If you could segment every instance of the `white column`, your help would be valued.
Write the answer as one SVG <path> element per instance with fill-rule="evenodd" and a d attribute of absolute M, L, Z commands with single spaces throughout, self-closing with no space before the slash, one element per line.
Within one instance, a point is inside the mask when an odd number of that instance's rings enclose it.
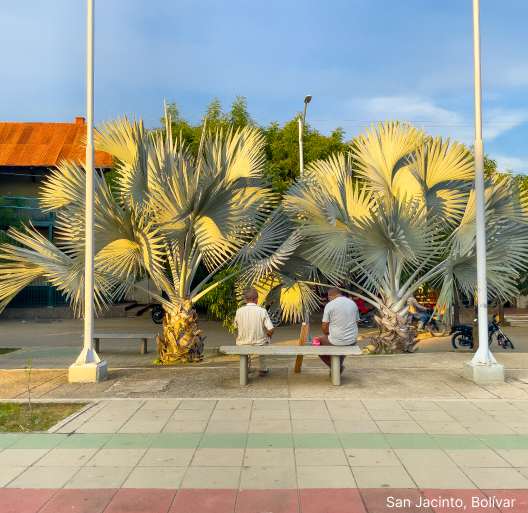
<path fill-rule="evenodd" d="M 93 343 L 94 325 L 94 176 L 95 172 L 94 157 L 94 53 L 93 49 L 94 33 L 94 0 L 87 0 L 87 123 L 86 164 L 85 169 L 86 177 L 85 252 L 84 339 L 84 347 L 76 362 L 70 367 L 69 376 L 69 381 L 91 382 L 104 380 L 107 376 L 107 365 L 105 361 L 101 361 L 94 349 Z"/>
<path fill-rule="evenodd" d="M 303 124 L 301 119 L 298 120 L 299 126 L 299 147 L 300 169 L 300 176 L 303 177 L 304 169 L 303 145 Z"/>
<path fill-rule="evenodd" d="M 482 113 L 480 35 L 480 9 L 479 0 L 473 0 L 474 50 L 475 141 L 475 192 L 476 226 L 477 276 L 479 348 L 471 362 L 466 362 L 464 369 L 465 376 L 477 382 L 483 383 L 504 382 L 504 367 L 498 364 L 489 350 L 488 341 L 488 315 L 486 265 L 486 236 L 485 203 L 484 154 L 482 135 Z"/>

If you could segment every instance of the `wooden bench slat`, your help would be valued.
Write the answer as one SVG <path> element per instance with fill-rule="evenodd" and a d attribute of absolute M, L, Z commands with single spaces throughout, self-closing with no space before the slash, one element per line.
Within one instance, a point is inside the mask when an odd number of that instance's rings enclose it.
<path fill-rule="evenodd" d="M 356 346 L 268 346 L 221 346 L 219 351 L 233 355 L 331 355 L 343 355 L 348 356 L 357 355 L 361 355 L 361 349 Z"/>

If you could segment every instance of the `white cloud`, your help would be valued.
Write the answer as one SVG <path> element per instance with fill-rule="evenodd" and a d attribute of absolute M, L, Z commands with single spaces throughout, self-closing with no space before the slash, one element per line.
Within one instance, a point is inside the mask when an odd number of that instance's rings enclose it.
<path fill-rule="evenodd" d="M 505 156 L 503 155 L 499 155 L 494 158 L 497 162 L 499 172 L 504 172 L 508 169 L 512 169 L 517 174 L 528 174 L 528 160 L 523 160 L 518 158 Z"/>

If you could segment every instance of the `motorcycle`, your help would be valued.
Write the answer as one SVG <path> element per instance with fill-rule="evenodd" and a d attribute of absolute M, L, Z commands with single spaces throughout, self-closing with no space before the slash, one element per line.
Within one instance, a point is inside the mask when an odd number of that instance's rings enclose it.
<path fill-rule="evenodd" d="M 423 328 L 424 331 L 429 331 L 430 335 L 434 337 L 440 337 L 445 335 L 446 328 L 443 321 L 433 315 L 434 309 L 429 307 L 424 313 L 429 316 L 428 320 L 425 324 Z M 412 323 L 412 327 L 418 330 L 417 326 L 419 322 L 419 319 L 413 317 Z"/>
<path fill-rule="evenodd" d="M 359 313 L 359 317 L 358 326 L 368 328 L 375 328 L 375 323 L 374 318 L 376 310 L 375 307 L 366 307 L 362 309 Z"/>
<path fill-rule="evenodd" d="M 165 315 L 165 312 L 161 304 L 150 305 L 149 309 L 152 320 L 155 324 L 162 324 L 163 319 Z"/>
<path fill-rule="evenodd" d="M 451 341 L 452 345 L 455 350 L 466 348 L 473 349 L 473 326 L 461 324 L 452 327 L 450 334 L 452 337 Z M 509 338 L 502 332 L 498 320 L 498 316 L 494 316 L 492 320 L 488 322 L 488 343 L 490 346 L 493 340 L 493 335 L 497 334 L 497 339 L 498 345 L 505 349 L 510 348 L 515 349 L 513 344 Z"/>

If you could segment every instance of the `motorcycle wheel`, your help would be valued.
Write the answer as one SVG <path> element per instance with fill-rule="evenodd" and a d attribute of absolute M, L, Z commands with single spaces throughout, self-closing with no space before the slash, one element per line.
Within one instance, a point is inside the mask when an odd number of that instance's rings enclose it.
<path fill-rule="evenodd" d="M 428 325 L 429 329 L 429 331 L 432 337 L 440 337 L 445 336 L 446 332 L 446 328 L 442 321 L 436 321 L 436 323 L 431 323 Z"/>
<path fill-rule="evenodd" d="M 512 350 L 515 349 L 513 344 L 509 338 L 505 336 L 502 339 L 502 343 L 503 349 L 511 348 Z"/>
<path fill-rule="evenodd" d="M 274 328 L 279 326 L 280 325 L 282 321 L 281 316 L 280 314 L 269 314 L 270 319 L 272 324 Z"/>
<path fill-rule="evenodd" d="M 156 324 L 162 324 L 163 319 L 164 315 L 164 310 L 161 308 L 155 308 L 151 311 L 151 315 L 152 321 Z"/>
<path fill-rule="evenodd" d="M 468 347 L 468 345 L 464 344 L 461 344 L 460 341 L 461 338 L 465 338 L 463 332 L 455 332 L 452 337 L 451 341 L 452 345 L 455 350 L 464 349 Z M 469 345 L 469 348 L 472 349 L 473 345 L 472 343 L 471 345 Z"/>

